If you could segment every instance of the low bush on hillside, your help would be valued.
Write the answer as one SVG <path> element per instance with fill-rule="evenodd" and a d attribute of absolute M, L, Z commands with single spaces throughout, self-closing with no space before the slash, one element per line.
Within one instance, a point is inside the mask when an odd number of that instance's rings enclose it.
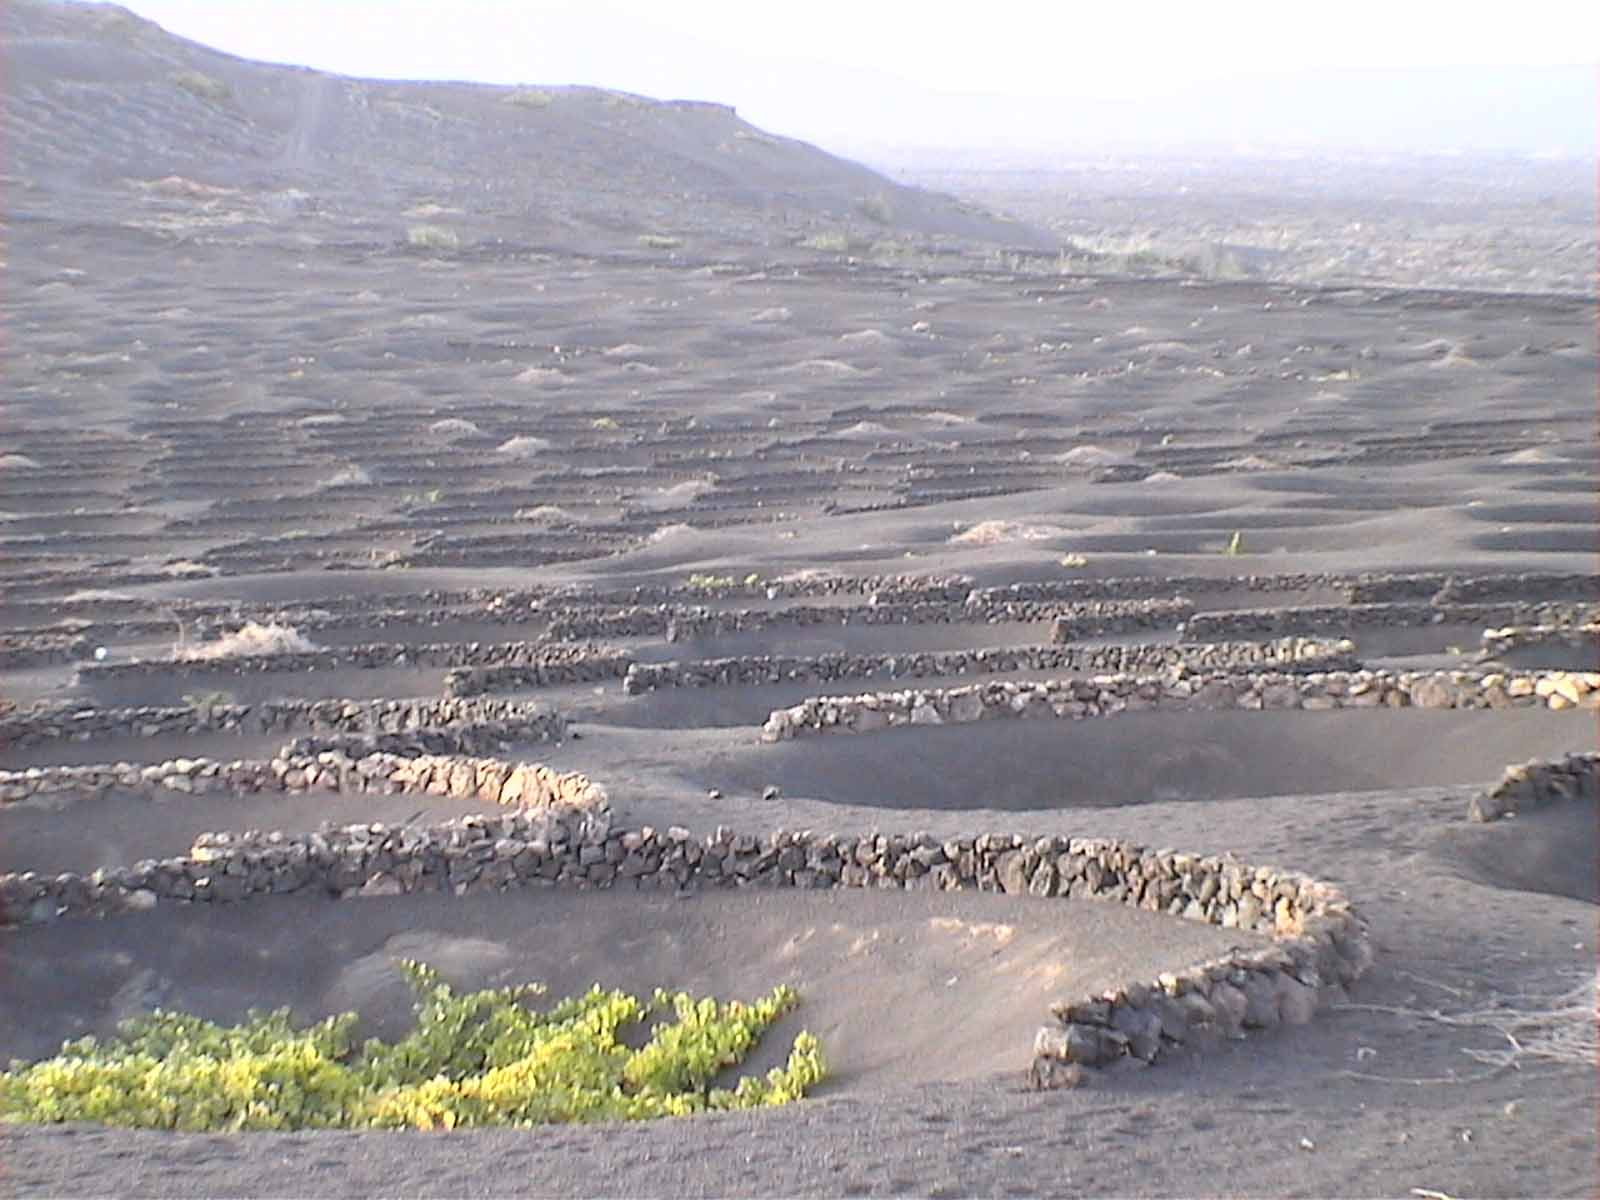
<path fill-rule="evenodd" d="M 407 961 L 401 964 L 416 994 L 417 1026 L 400 1041 L 354 1043 L 354 1012 L 295 1029 L 285 1008 L 226 1028 L 191 1015 L 157 1012 L 125 1022 L 118 1037 L 67 1041 L 59 1056 L 0 1074 L 0 1120 L 15 1123 L 90 1121 L 127 1127 L 204 1131 L 387 1128 L 439 1129 L 648 1118 L 781 1104 L 799 1099 L 826 1074 L 818 1044 L 808 1032 L 797 1035 L 786 1066 L 721 1089 L 711 1081 L 743 1061 L 765 1031 L 799 1001 L 793 990 L 781 987 L 754 1004 L 726 1003 L 658 990 L 651 1002 L 597 987 L 539 1013 L 525 1003 L 542 990 L 537 984 L 458 994 L 426 965 Z M 633 1049 L 618 1040 L 619 1030 L 658 1018 L 642 1048 Z"/>
<path fill-rule="evenodd" d="M 501 102 L 519 107 L 533 109 L 542 109 L 552 105 L 555 96 L 550 92 L 539 88 L 519 88 L 504 96 Z"/>
<path fill-rule="evenodd" d="M 221 104 L 231 98 L 231 88 L 224 82 L 194 70 L 184 70 L 171 75 L 171 80 L 174 84 L 193 95 L 213 104 Z"/>
<path fill-rule="evenodd" d="M 881 224 L 890 224 L 893 219 L 893 208 L 886 193 L 878 193 L 862 198 L 858 205 L 860 212 L 871 221 Z"/>
<path fill-rule="evenodd" d="M 830 253 L 847 253 L 850 247 L 848 236 L 838 232 L 820 232 L 806 237 L 799 242 L 800 247 Z"/>

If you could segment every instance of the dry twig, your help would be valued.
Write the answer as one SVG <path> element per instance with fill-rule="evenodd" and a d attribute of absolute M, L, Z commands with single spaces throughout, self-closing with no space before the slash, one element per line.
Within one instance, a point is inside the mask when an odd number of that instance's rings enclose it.
<path fill-rule="evenodd" d="M 1433 1022 L 1453 1028 L 1489 1030 L 1499 1034 L 1508 1044 L 1507 1048 L 1488 1050 L 1462 1048 L 1465 1055 L 1494 1069 L 1485 1075 L 1465 1078 L 1453 1076 L 1433 1080 L 1395 1079 L 1344 1072 L 1358 1078 L 1383 1079 L 1387 1082 L 1436 1083 L 1470 1082 L 1474 1078 L 1487 1078 L 1505 1069 L 1520 1070 L 1525 1060 L 1592 1067 L 1600 1057 L 1600 1005 L 1596 1002 L 1600 976 L 1588 976 L 1560 995 L 1546 998 L 1518 997 L 1515 1002 L 1450 1014 L 1443 1012 L 1388 1005 L 1348 1004 L 1338 1006 L 1339 1010 L 1375 1012 Z"/>

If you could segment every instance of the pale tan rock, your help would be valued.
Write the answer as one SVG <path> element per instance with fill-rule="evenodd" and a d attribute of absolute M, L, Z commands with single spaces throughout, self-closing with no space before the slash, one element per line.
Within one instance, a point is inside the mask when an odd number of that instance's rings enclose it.
<path fill-rule="evenodd" d="M 1552 697 L 1558 696 L 1570 702 L 1570 706 L 1576 706 L 1582 702 L 1586 689 L 1582 687 L 1577 676 L 1570 674 L 1563 674 L 1554 678 Z"/>

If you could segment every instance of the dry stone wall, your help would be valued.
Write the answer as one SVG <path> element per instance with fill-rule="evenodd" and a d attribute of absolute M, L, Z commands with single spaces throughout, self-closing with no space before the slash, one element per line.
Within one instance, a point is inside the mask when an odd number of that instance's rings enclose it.
<path fill-rule="evenodd" d="M 525 624 L 538 614 L 536 609 L 516 610 L 479 606 L 450 608 L 407 607 L 374 611 L 357 609 L 330 612 L 314 607 L 276 608 L 246 616 L 231 612 L 220 616 L 199 618 L 186 626 L 188 633 L 197 640 L 211 640 L 235 631 L 248 620 L 291 626 L 302 634 L 314 635 L 321 631 L 357 629 L 369 631 L 378 636 L 394 627 L 432 627 L 459 622 L 489 625 Z"/>
<path fill-rule="evenodd" d="M 1372 962 L 1366 927 L 1338 888 L 1296 873 L 1110 840 L 992 833 L 939 840 L 925 834 L 848 836 L 782 831 L 761 838 L 724 829 L 698 840 L 686 828 L 614 830 L 603 806 L 559 803 L 544 809 L 465 818 L 430 828 L 358 825 L 299 836 L 254 833 L 202 835 L 186 856 L 86 874 L 0 876 L 0 910 L 12 925 L 141 910 L 169 902 L 214 903 L 309 890 L 344 897 L 443 891 L 464 895 L 538 885 L 678 891 L 702 887 L 893 888 L 929 891 L 969 890 L 1117 903 L 1270 938 L 1185 969 L 1095 994 L 1059 999 L 1035 1039 L 1030 1079 L 1038 1088 L 1072 1084 L 1081 1068 L 1104 1066 L 1126 1056 L 1153 1063 L 1169 1048 L 1310 1019 L 1319 1006 L 1339 999 Z"/>
<path fill-rule="evenodd" d="M 1051 639 L 1058 644 L 1093 637 L 1175 628 L 1192 615 L 1195 606 L 1190 599 L 1181 598 L 1122 601 L 1087 601 L 1069 604 L 1028 601 L 1007 602 L 987 605 L 979 609 L 989 621 L 1051 621 Z"/>
<path fill-rule="evenodd" d="M 1094 599 L 1126 599 L 1180 595 L 1199 597 L 1220 592 L 1301 593 L 1321 591 L 1338 591 L 1349 604 L 1409 602 L 1449 604 L 1478 603 L 1526 603 L 1532 599 L 1600 602 L 1600 573 L 1537 572 L 1473 576 L 1441 572 L 1409 573 L 1368 573 L 1355 574 L 1307 573 L 1219 576 L 1154 576 L 1028 581 L 1001 587 L 973 589 L 968 602 L 980 605 L 1009 601 L 1078 601 Z"/>
<path fill-rule="evenodd" d="M 491 755 L 505 752 L 515 743 L 533 740 L 560 740 L 565 731 L 563 718 L 553 713 L 537 728 L 538 738 L 529 737 L 527 727 L 517 723 L 493 721 L 416 729 L 408 732 L 371 733 L 305 734 L 290 740 L 280 753 L 284 757 L 314 756 L 327 751 L 336 751 L 356 758 L 375 751 L 405 757 L 429 755 Z"/>
<path fill-rule="evenodd" d="M 876 596 L 880 602 L 961 602 L 971 588 L 971 579 L 965 576 L 884 575 L 850 576 L 820 575 L 772 579 L 748 578 L 706 582 L 696 585 L 660 585 L 602 590 L 587 588 L 560 589 L 551 595 L 551 603 L 572 606 L 644 606 L 668 604 L 697 604 L 711 598 L 807 598 L 845 596 Z"/>
<path fill-rule="evenodd" d="M 846 624 L 873 625 L 947 623 L 973 620 L 960 603 L 922 602 L 825 606 L 792 605 L 779 609 L 713 609 L 702 606 L 665 605 L 609 611 L 565 610 L 552 617 L 548 635 L 561 640 L 601 639 L 660 636 L 672 641 L 783 628 Z"/>
<path fill-rule="evenodd" d="M 1434 624 L 1494 624 L 1498 623 L 1583 624 L 1600 618 L 1600 609 L 1588 604 L 1466 603 L 1383 603 L 1249 609 L 1196 613 L 1185 621 L 1178 636 L 1186 641 L 1208 641 L 1254 637 L 1305 636 L 1368 627 L 1419 627 Z"/>
<path fill-rule="evenodd" d="M 1591 653 L 1600 648 L 1600 623 L 1558 625 L 1536 624 L 1486 629 L 1482 635 L 1480 656 L 1486 659 L 1498 657 L 1517 649 L 1529 646 L 1556 645 L 1577 649 L 1587 648 Z"/>
<path fill-rule="evenodd" d="M 280 700 L 247 705 L 233 704 L 119 707 L 103 708 L 80 704 L 43 703 L 0 715 L 0 746 L 31 747 L 55 741 L 87 741 L 98 737 L 187 735 L 216 732 L 263 733 L 398 734 L 419 730 L 491 726 L 506 730 L 515 741 L 561 740 L 566 729 L 562 716 L 545 706 L 522 702 L 453 699 L 435 700 L 422 699 L 389 701 L 322 700 Z"/>
<path fill-rule="evenodd" d="M 383 643 L 322 649 L 312 651 L 240 656 L 206 660 L 167 659 L 121 663 L 89 663 L 77 668 L 80 684 L 143 678 L 234 677 L 271 672 L 292 672 L 401 667 L 459 667 L 513 665 L 539 668 L 551 681 L 580 682 L 589 677 L 590 658 L 608 662 L 610 652 L 595 647 L 538 641 L 514 641 L 499 643 Z"/>
<path fill-rule="evenodd" d="M 613 828 L 606 793 L 586 777 L 475 754 L 502 734 L 561 736 L 560 718 L 542 709 L 461 698 L 368 705 L 339 701 L 113 710 L 49 706 L 4 714 L 0 736 L 44 739 L 227 729 L 298 732 L 274 760 L 175 759 L 146 768 L 126 763 L 0 772 L 0 803 L 125 788 L 227 794 L 263 791 L 414 792 L 492 806 L 495 811 L 433 826 L 356 825 L 309 834 L 202 834 L 186 855 L 81 875 L 0 874 L 0 922 L 15 925 L 308 890 L 343 897 L 441 891 L 462 895 L 528 885 L 638 890 L 737 887 L 962 889 L 1119 903 L 1241 931 L 1246 943 L 1215 959 L 1093 995 L 1062 997 L 1036 1035 L 1030 1079 L 1036 1087 L 1070 1086 L 1082 1070 L 1129 1058 L 1155 1062 L 1169 1049 L 1307 1019 L 1365 972 L 1372 958 L 1366 927 L 1337 887 L 1292 872 L 1100 839 L 989 834 L 938 840 L 927 835 L 744 834 Z M 1090 677 L 815 698 L 771 714 L 763 738 L 993 719 L 1082 717 L 1158 708 L 1270 709 L 1600 707 L 1600 674 L 1569 671 L 1388 672 L 1357 669 L 1349 645 L 1301 637 L 1360 624 L 1517 621 L 1564 631 L 1596 614 L 1600 575 L 1463 578 L 1441 573 L 1406 576 L 1273 576 L 1137 581 L 1084 580 L 971 591 L 963 578 L 807 581 L 773 593 L 765 583 L 726 588 L 504 593 L 438 593 L 439 605 L 472 604 L 525 621 L 530 612 L 552 613 L 578 637 L 659 635 L 680 638 L 789 624 L 1052 620 L 1062 624 L 1057 645 L 935 654 L 752 658 L 642 665 L 619 652 L 566 647 L 574 663 L 626 677 L 628 690 L 727 683 L 993 670 L 1096 670 Z M 1516 767 L 1472 804 L 1479 821 L 1562 799 L 1600 796 L 1600 754 Z M 1356 606 L 1197 613 L 1187 597 L 1241 589 L 1266 593 L 1343 589 Z M 557 682 L 535 659 L 441 662 L 464 689 L 511 677 Z M 864 595 L 862 604 L 717 611 L 679 601 L 756 594 L 776 597 Z M 1088 633 L 1162 627 L 1186 621 L 1183 645 L 1083 647 L 1066 644 Z M 416 612 L 352 599 L 347 612 L 378 621 L 416 619 Z M 1525 598 L 1554 593 L 1583 602 L 1532 606 Z M 1230 641 L 1234 632 L 1282 638 L 1267 644 Z M 620 613 L 601 607 L 610 600 L 635 606 Z M 503 643 L 551 650 L 552 642 Z"/>
<path fill-rule="evenodd" d="M 125 763 L 39 768 L 0 772 L 0 803 L 20 803 L 42 795 L 92 794 L 111 789 L 176 791 L 193 794 L 279 792 L 398 793 L 415 792 L 461 800 L 522 807 L 572 806 L 593 809 L 609 807 L 604 791 L 579 773 L 560 773 L 541 764 L 457 755 L 400 755 L 368 749 L 358 758 L 336 748 L 311 754 L 224 762 L 203 757 L 177 758 L 146 766 Z"/>
<path fill-rule="evenodd" d="M 1600 573 L 1536 572 L 1483 575 L 1459 575 L 1441 572 L 1402 575 L 1372 576 L 1352 582 L 1348 597 L 1352 603 L 1373 603 L 1424 599 L 1442 603 L 1524 602 L 1531 598 L 1600 601 Z"/>
<path fill-rule="evenodd" d="M 1023 601 L 1033 602 L 1076 603 L 1097 600 L 1155 599 L 1239 591 L 1271 593 L 1291 593 L 1343 588 L 1349 585 L 1348 577 L 1321 573 L 1281 574 L 1229 576 L 1144 576 L 1026 581 L 1003 586 L 974 589 L 967 598 L 968 603 L 981 607 Z"/>
<path fill-rule="evenodd" d="M 1600 800 L 1600 753 L 1568 754 L 1564 759 L 1552 761 L 1535 761 L 1507 767 L 1501 780 L 1491 788 L 1473 797 L 1469 804 L 1469 817 L 1475 821 L 1486 822 L 1517 813 L 1571 800 Z"/>
<path fill-rule="evenodd" d="M 444 691 L 447 696 L 468 697 L 503 691 L 518 690 L 624 677 L 633 665 L 633 657 L 620 649 L 586 648 L 581 657 L 550 662 L 491 666 L 456 667 L 445 676 Z"/>
<path fill-rule="evenodd" d="M 893 654 L 836 654 L 817 656 L 751 656 L 664 663 L 634 663 L 624 679 L 624 692 L 634 696 L 662 687 L 698 687 L 803 682 L 823 683 L 872 677 L 909 678 L 1031 671 L 1153 672 L 1172 669 L 1258 669 L 1269 666 L 1300 672 L 1359 669 L 1352 643 L 1292 638 L 1269 642 L 1246 642 L 1191 646 L 1160 643 L 999 647 L 968 650 Z"/>
<path fill-rule="evenodd" d="M 82 661 L 91 657 L 95 643 L 90 637 L 78 631 L 64 632 L 49 631 L 0 634 L 0 669 L 11 670 Z"/>
<path fill-rule="evenodd" d="M 1364 669 L 1296 674 L 1281 671 L 1190 673 L 1173 676 L 1119 674 L 1033 682 L 988 681 L 957 687 L 814 698 L 771 712 L 761 731 L 762 741 L 775 742 L 810 734 L 867 733 L 900 726 L 958 724 L 997 719 L 1077 719 L 1148 710 L 1325 710 L 1387 706 L 1445 709 L 1531 707 L 1600 709 L 1600 675 L 1572 672 L 1494 672 L 1472 671 L 1401 672 Z"/>

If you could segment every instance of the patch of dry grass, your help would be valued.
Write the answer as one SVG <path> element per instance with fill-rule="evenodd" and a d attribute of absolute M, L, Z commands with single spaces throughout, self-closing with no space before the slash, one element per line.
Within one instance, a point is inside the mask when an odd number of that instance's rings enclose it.
<path fill-rule="evenodd" d="M 1435 1023 L 1452 1028 L 1494 1033 L 1504 1040 L 1505 1045 L 1487 1050 L 1464 1046 L 1461 1051 L 1469 1058 L 1488 1067 L 1485 1078 L 1507 1070 L 1520 1070 L 1526 1065 L 1576 1066 L 1591 1070 L 1600 1058 L 1600 972 L 1586 972 L 1568 989 L 1554 996 L 1515 995 L 1492 1005 L 1456 1013 L 1388 1005 L 1350 1004 L 1338 1006 L 1343 1010 L 1373 1012 Z M 1447 1078 L 1402 1080 L 1346 1072 L 1361 1078 L 1420 1084 L 1466 1082 L 1452 1072 Z"/>
<path fill-rule="evenodd" d="M 514 377 L 515 382 L 542 387 L 563 387 L 567 381 L 565 374 L 560 369 L 537 366 L 529 366 Z"/>
<path fill-rule="evenodd" d="M 1078 446 L 1055 457 L 1054 461 L 1067 466 L 1079 468 L 1092 468 L 1130 464 L 1133 460 L 1131 456 L 1114 450 L 1091 444 Z"/>
<path fill-rule="evenodd" d="M 164 564 L 160 569 L 162 574 L 172 578 L 187 579 L 210 578 L 218 574 L 218 569 L 210 565 L 192 560 L 175 560 Z"/>
<path fill-rule="evenodd" d="M 496 453 L 519 459 L 532 458 L 549 450 L 553 444 L 546 439 L 533 436 L 521 435 L 510 438 L 496 448 Z"/>
<path fill-rule="evenodd" d="M 76 590 L 61 597 L 61 604 L 122 603 L 132 602 L 133 596 L 129 593 L 106 589 L 97 589 L 92 588 Z"/>
<path fill-rule="evenodd" d="M 173 659 L 180 661 L 216 661 L 234 658 L 310 652 L 320 648 L 292 626 L 249 621 L 239 629 L 209 642 L 190 644 L 181 641 L 173 648 Z"/>
<path fill-rule="evenodd" d="M 686 523 L 675 523 L 659 527 L 646 537 L 647 543 L 654 545 L 679 539 L 698 532 L 693 526 Z"/>
<path fill-rule="evenodd" d="M 1066 531 L 1058 527 L 1045 525 L 1032 525 L 1012 520 L 987 520 L 976 524 L 948 538 L 949 544 L 975 546 L 987 546 L 1020 542 L 1044 540 L 1063 535 Z"/>
<path fill-rule="evenodd" d="M 350 464 L 337 471 L 319 486 L 326 489 L 345 487 L 367 486 L 373 484 L 373 477 L 367 469 L 357 464 Z"/>
<path fill-rule="evenodd" d="M 481 436 L 482 430 L 475 422 L 460 418 L 445 418 L 432 422 L 428 427 L 428 432 L 435 438 L 446 441 Z"/>
<path fill-rule="evenodd" d="M 207 184 L 178 175 L 171 175 L 157 180 L 145 181 L 135 181 L 134 186 L 143 191 L 171 198 L 209 201 L 239 194 L 237 189 Z"/>
<path fill-rule="evenodd" d="M 826 358 L 811 358 L 778 369 L 775 373 L 785 375 L 808 375 L 812 376 L 825 375 L 842 376 L 857 375 L 866 373 L 861 369 L 839 360 Z"/>
<path fill-rule="evenodd" d="M 1491 1051 L 1465 1050 L 1469 1057 L 1494 1067 L 1520 1068 L 1523 1062 L 1549 1062 L 1593 1068 L 1600 1056 L 1600 972 L 1587 975 L 1562 994 L 1546 998 L 1519 997 L 1506 1004 L 1459 1014 L 1451 1022 L 1491 1030 L 1506 1038 L 1507 1047 Z"/>

